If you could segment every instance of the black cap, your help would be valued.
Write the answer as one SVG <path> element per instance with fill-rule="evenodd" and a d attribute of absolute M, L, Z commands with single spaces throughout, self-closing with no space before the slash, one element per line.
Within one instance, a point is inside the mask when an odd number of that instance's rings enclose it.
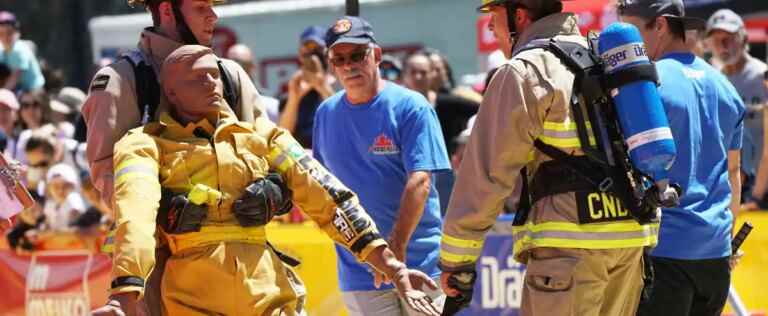
<path fill-rule="evenodd" d="M 685 9 L 683 0 L 619 0 L 618 7 L 618 15 L 642 17 L 648 19 L 654 19 L 658 17 L 663 16 L 668 18 L 680 20 L 686 30 L 697 30 L 704 29 L 706 22 L 702 19 L 685 16 Z"/>
<path fill-rule="evenodd" d="M 477 11 L 483 13 L 488 13 L 491 6 L 496 6 L 505 5 L 508 3 L 514 3 L 526 8 L 533 10 L 537 12 L 545 8 L 548 8 L 563 1 L 570 1 L 568 0 L 482 0 L 482 4 L 478 7 L 477 6 Z"/>
<path fill-rule="evenodd" d="M 360 17 L 348 16 L 344 16 L 336 21 L 327 31 L 325 40 L 328 48 L 330 48 L 337 44 L 343 43 L 358 44 L 376 43 L 372 26 L 366 21 Z"/>

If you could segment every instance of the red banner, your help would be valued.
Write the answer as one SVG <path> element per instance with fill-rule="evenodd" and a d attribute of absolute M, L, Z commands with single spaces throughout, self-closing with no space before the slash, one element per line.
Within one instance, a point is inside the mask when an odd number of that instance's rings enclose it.
<path fill-rule="evenodd" d="M 0 315 L 25 315 L 32 316 L 55 315 L 89 315 L 92 308 L 103 305 L 106 301 L 111 261 L 106 255 L 92 253 L 85 251 L 42 251 L 29 255 L 19 255 L 7 250 L 0 250 L 0 292 L 2 296 L 0 300 Z"/>
<path fill-rule="evenodd" d="M 492 31 L 488 28 L 491 21 L 491 14 L 486 14 L 479 17 L 476 24 L 477 39 L 478 53 L 490 53 L 499 48 L 498 43 Z"/>

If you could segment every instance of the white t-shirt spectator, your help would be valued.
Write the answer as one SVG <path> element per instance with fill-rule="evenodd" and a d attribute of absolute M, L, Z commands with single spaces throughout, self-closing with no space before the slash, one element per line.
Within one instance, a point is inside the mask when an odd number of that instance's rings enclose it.
<path fill-rule="evenodd" d="M 66 231 L 70 225 L 71 222 L 86 211 L 85 203 L 79 193 L 75 192 L 71 192 L 61 204 L 57 203 L 50 199 L 46 201 L 43 211 L 46 218 L 45 222 L 48 229 L 52 231 Z"/>

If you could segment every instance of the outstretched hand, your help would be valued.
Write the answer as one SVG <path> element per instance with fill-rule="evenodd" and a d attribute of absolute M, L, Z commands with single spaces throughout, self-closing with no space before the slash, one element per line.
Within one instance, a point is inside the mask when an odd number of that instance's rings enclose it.
<path fill-rule="evenodd" d="M 424 292 L 424 285 L 432 290 L 437 290 L 438 286 L 431 278 L 419 270 L 408 269 L 404 266 L 400 269 L 390 279 L 394 284 L 403 300 L 414 310 L 420 313 L 427 315 L 439 316 L 440 312 L 436 306 L 432 303 L 432 299 Z"/>

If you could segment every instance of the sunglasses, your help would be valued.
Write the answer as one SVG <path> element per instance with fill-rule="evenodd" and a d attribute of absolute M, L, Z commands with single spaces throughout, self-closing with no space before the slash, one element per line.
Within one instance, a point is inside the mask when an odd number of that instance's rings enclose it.
<path fill-rule="evenodd" d="M 40 105 L 36 102 L 32 101 L 23 101 L 20 103 L 20 107 L 22 108 L 31 107 L 37 107 Z"/>
<path fill-rule="evenodd" d="M 33 164 L 30 163 L 29 166 L 33 168 L 45 168 L 51 165 L 50 161 L 44 160 Z"/>
<path fill-rule="evenodd" d="M 358 64 L 366 60 L 371 50 L 372 49 L 368 48 L 364 50 L 359 50 L 351 53 L 348 57 L 346 56 L 342 56 L 336 55 L 328 59 L 331 64 L 337 67 L 342 67 L 348 63 L 353 64 Z"/>

